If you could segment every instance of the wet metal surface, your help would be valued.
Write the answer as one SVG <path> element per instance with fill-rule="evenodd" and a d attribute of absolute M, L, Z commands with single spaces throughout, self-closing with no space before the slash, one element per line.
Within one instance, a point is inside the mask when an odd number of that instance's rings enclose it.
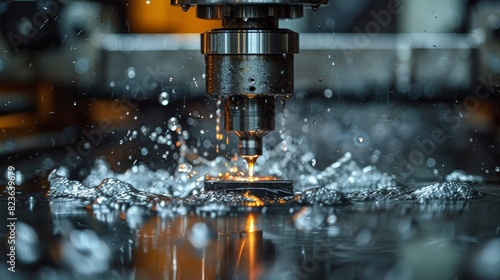
<path fill-rule="evenodd" d="M 351 203 L 333 206 L 322 206 L 297 203 L 257 207 L 208 204 L 197 206 L 159 206 L 153 212 L 146 206 L 137 206 L 93 209 L 74 199 L 45 199 L 42 193 L 18 193 L 16 274 L 8 272 L 5 261 L 0 266 L 1 279 L 119 279 L 498 279 L 500 260 L 500 186 L 474 186 L 483 196 L 472 199 L 437 200 L 383 200 Z M 7 235 L 2 228 L 2 259 L 6 256 Z M 6 200 L 2 195 L 1 208 L 7 207 Z"/>
<path fill-rule="evenodd" d="M 212 180 L 210 181 L 205 181 L 204 185 L 204 189 L 208 191 L 217 191 L 242 193 L 248 192 L 255 195 L 260 196 L 285 197 L 293 195 L 293 180 L 269 180 L 248 182 L 240 181 L 232 181 Z"/>

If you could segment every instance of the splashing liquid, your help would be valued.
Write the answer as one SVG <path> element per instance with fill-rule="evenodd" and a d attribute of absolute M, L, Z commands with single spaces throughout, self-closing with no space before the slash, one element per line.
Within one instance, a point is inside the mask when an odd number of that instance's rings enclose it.
<path fill-rule="evenodd" d="M 220 97 L 217 99 L 216 106 L 216 128 L 215 126 L 216 132 L 216 139 L 219 140 L 224 140 L 224 135 L 225 134 L 221 133 L 221 126 L 222 112 L 221 108 L 222 102 L 222 97 Z"/>
<path fill-rule="evenodd" d="M 286 107 L 286 101 L 285 97 L 280 98 L 282 105 L 282 114 L 281 127 L 279 131 L 280 137 L 282 141 L 281 142 L 281 149 L 284 153 L 285 152 L 288 150 L 286 138 L 286 118 L 287 114 Z"/>
<path fill-rule="evenodd" d="M 98 159 L 87 178 L 82 182 L 69 180 L 67 172 L 55 170 L 49 175 L 50 189 L 48 196 L 52 198 L 74 198 L 81 199 L 94 210 L 115 208 L 126 202 L 130 205 L 150 205 L 156 209 L 177 207 L 183 211 L 178 205 L 187 204 L 201 205 L 208 202 L 225 204 L 230 203 L 255 203 L 256 199 L 238 194 L 229 194 L 203 190 L 204 182 L 208 179 L 251 182 L 282 179 L 294 181 L 294 191 L 302 194 L 294 199 L 299 203 L 330 205 L 359 201 L 404 200 L 415 200 L 421 203 L 431 200 L 468 200 L 481 196 L 469 184 L 461 183 L 451 184 L 447 182 L 434 184 L 419 190 L 412 190 L 397 184 L 395 176 L 379 171 L 373 166 L 362 166 L 348 153 L 323 170 L 318 170 L 308 159 L 312 145 L 305 136 L 295 139 L 288 135 L 286 156 L 279 142 L 266 153 L 266 159 L 259 167 L 259 176 L 255 175 L 255 163 L 258 157 L 254 156 L 244 158 L 236 156 L 230 159 L 220 156 L 212 160 L 206 159 L 189 148 L 186 143 L 189 136 L 187 132 L 183 130 L 177 118 L 171 118 L 168 122 L 169 131 L 177 135 L 178 139 L 174 146 L 179 150 L 178 166 L 174 174 L 162 169 L 152 170 L 145 164 L 135 165 L 124 173 L 114 173 L 104 159 Z M 243 172 L 248 167 L 248 175 Z M 156 142 L 156 136 L 151 140 Z"/>
<path fill-rule="evenodd" d="M 216 140 L 218 141 L 216 145 L 216 153 L 220 153 L 220 144 L 219 142 L 224 140 L 224 135 L 221 131 L 221 126 L 222 112 L 221 108 L 222 102 L 222 97 L 218 97 L 217 99 L 216 106 L 216 124 L 215 128 L 216 132 Z"/>

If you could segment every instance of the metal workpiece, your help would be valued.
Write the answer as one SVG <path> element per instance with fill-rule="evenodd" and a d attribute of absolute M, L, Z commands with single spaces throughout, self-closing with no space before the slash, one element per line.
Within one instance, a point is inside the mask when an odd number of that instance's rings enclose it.
<path fill-rule="evenodd" d="M 274 130 L 275 124 L 274 120 L 275 110 L 275 97 L 263 95 L 250 96 L 242 95 L 236 95 L 226 98 L 225 105 L 225 130 L 229 132 L 234 132 L 239 138 L 239 154 L 244 156 L 262 155 L 262 137 L 269 132 Z"/>
<path fill-rule="evenodd" d="M 259 197 L 270 198 L 270 199 L 284 197 L 292 196 L 294 194 L 293 189 L 293 180 L 258 180 L 250 182 L 248 181 L 236 181 L 214 180 L 209 180 L 204 182 L 204 187 L 205 191 L 220 191 L 228 193 L 248 193 L 251 195 L 255 195 Z"/>

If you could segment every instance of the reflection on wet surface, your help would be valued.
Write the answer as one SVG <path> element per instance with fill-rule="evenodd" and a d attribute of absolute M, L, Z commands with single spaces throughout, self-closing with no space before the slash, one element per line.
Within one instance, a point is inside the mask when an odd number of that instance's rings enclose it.
<path fill-rule="evenodd" d="M 97 208 L 78 199 L 63 198 L 48 200 L 41 194 L 19 194 L 20 204 L 27 207 L 19 207 L 17 234 L 18 241 L 17 253 L 18 261 L 16 274 L 8 273 L 4 263 L 0 273 L 1 279 L 61 279 L 87 279 L 91 276 L 100 279 L 327 279 L 434 279 L 498 279 L 500 275 L 497 269 L 500 262 L 500 186 L 475 185 L 480 196 L 456 197 L 452 200 L 435 199 L 431 191 L 424 201 L 417 194 L 426 188 L 413 192 L 411 199 L 404 200 L 380 198 L 369 201 L 355 200 L 340 192 L 330 200 L 345 203 L 321 203 L 329 206 L 320 206 L 315 200 L 301 201 L 291 200 L 288 204 L 252 207 L 241 204 L 203 203 L 166 204 L 161 202 L 151 209 L 150 202 L 134 205 L 126 204 L 103 204 Z"/>

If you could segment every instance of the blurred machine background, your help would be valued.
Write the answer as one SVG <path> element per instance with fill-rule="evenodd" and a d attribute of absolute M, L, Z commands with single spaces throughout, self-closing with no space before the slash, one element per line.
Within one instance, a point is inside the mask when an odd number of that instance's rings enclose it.
<path fill-rule="evenodd" d="M 326 166 L 346 152 L 352 152 L 361 163 L 375 165 L 404 179 L 413 178 L 433 180 L 456 169 L 463 169 L 486 177 L 495 176 L 500 172 L 500 117 L 499 110 L 500 56 L 500 3 L 496 1 L 462 0 L 427 0 L 353 1 L 331 0 L 328 5 L 317 10 L 307 9 L 302 19 L 284 20 L 279 25 L 300 33 L 300 53 L 295 56 L 295 93 L 277 115 L 277 131 L 279 119 L 286 119 L 287 137 L 307 136 L 316 166 Z M 152 131 L 164 136 L 169 118 L 178 117 L 190 134 L 188 145 L 210 159 L 218 152 L 231 157 L 237 150 L 234 139 L 216 145 L 216 101 L 205 94 L 205 70 L 203 56 L 200 52 L 200 33 L 220 26 L 220 21 L 196 20 L 194 8 L 184 12 L 165 0 L 93 1 L 49 0 L 30 1 L 0 1 L 0 165 L 22 165 L 26 178 L 42 176 L 57 166 L 86 167 L 98 156 L 104 156 L 117 168 L 128 168 L 138 161 L 147 163 L 153 168 L 171 168 L 177 158 L 175 142 L 158 147 L 158 142 L 140 139 L 136 132 Z M 268 149 L 280 141 L 280 134 L 268 139 Z M 73 168 L 79 177 L 85 177 L 85 168 Z"/>

